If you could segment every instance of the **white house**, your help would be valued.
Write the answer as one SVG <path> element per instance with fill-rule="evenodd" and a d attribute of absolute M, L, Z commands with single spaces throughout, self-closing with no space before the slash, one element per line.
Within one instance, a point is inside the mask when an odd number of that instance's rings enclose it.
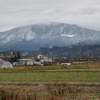
<path fill-rule="evenodd" d="M 42 65 L 45 65 L 40 62 L 35 61 L 34 64 L 37 65 L 44 66 Z"/>
<path fill-rule="evenodd" d="M 71 63 L 61 63 L 61 65 L 71 65 Z"/>
<path fill-rule="evenodd" d="M 18 59 L 19 62 L 17 62 L 21 65 L 33 65 L 34 61 L 33 59 Z"/>
<path fill-rule="evenodd" d="M 38 54 L 36 58 L 39 59 L 47 59 L 49 58 L 41 54 L 39 54 L 39 56 Z"/>
<path fill-rule="evenodd" d="M 53 59 L 49 58 L 50 59 L 43 59 L 39 60 L 43 63 L 46 62 L 53 62 Z"/>

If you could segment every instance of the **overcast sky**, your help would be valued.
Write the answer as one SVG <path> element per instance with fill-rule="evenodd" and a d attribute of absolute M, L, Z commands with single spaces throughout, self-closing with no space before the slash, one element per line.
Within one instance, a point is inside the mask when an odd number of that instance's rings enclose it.
<path fill-rule="evenodd" d="M 100 0 L 0 0 L 0 32 L 8 30 L 13 28 L 22 26 L 37 23 L 46 22 L 50 21 L 55 22 L 61 22 L 69 24 L 77 24 L 77 25 L 91 29 L 100 31 Z"/>

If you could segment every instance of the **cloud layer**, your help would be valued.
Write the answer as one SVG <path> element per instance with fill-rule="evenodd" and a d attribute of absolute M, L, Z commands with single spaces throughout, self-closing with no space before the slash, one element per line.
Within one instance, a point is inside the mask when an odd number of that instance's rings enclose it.
<path fill-rule="evenodd" d="M 5 31 L 11 29 L 15 27 L 17 27 L 25 25 L 37 23 L 42 22 L 46 22 L 51 21 L 67 23 L 72 24 L 77 24 L 81 26 L 95 30 L 100 30 L 99 26 L 100 26 L 99 20 L 100 16 L 100 0 L 0 0 L 0 31 Z"/>

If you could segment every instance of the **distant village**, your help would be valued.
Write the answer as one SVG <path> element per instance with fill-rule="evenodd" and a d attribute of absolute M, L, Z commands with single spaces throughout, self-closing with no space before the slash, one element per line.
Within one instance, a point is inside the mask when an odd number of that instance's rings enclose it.
<path fill-rule="evenodd" d="M 15 52 L 14 52 L 11 50 L 10 54 L 5 53 L 7 52 L 0 53 L 0 68 L 12 68 L 16 66 L 38 66 L 36 65 L 41 66 L 45 66 L 54 64 L 67 65 L 75 64 L 80 63 L 85 63 L 94 62 L 98 62 L 100 61 L 100 57 L 95 57 L 81 58 L 69 58 L 65 57 L 61 58 L 51 58 L 51 57 L 40 54 L 32 56 L 28 55 L 21 55 L 19 51 Z"/>

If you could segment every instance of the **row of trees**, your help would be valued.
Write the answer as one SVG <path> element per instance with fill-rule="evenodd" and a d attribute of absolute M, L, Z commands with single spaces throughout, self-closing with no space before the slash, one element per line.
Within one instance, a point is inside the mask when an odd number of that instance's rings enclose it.
<path fill-rule="evenodd" d="M 18 51 L 13 54 L 11 56 L 9 60 L 11 63 L 14 62 L 15 62 L 19 59 L 21 58 L 20 52 Z"/>
<path fill-rule="evenodd" d="M 12 64 L 12 62 L 16 62 L 18 58 L 19 60 L 21 57 L 20 52 L 19 51 L 13 52 L 12 50 L 11 54 L 10 54 L 6 52 L 1 53 L 3 54 L 3 59 L 6 60 L 10 61 Z"/>

